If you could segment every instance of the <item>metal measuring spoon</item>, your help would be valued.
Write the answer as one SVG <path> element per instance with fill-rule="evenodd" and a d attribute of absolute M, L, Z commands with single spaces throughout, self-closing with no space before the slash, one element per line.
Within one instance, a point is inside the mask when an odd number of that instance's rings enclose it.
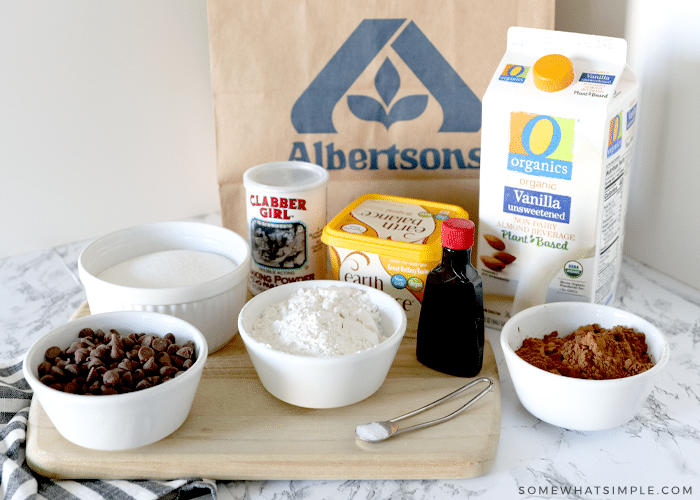
<path fill-rule="evenodd" d="M 360 425 L 356 427 L 356 435 L 362 440 L 368 442 L 380 442 L 398 434 L 421 429 L 444 422 L 456 416 L 464 411 L 486 394 L 493 387 L 493 383 L 491 379 L 485 377 L 481 377 L 471 382 L 447 395 L 423 407 L 395 418 L 385 421 L 378 421 Z M 464 405 L 454 412 L 443 417 L 402 429 L 399 428 L 398 421 L 411 417 L 432 408 L 465 391 L 479 382 L 487 382 L 488 386 Z"/>

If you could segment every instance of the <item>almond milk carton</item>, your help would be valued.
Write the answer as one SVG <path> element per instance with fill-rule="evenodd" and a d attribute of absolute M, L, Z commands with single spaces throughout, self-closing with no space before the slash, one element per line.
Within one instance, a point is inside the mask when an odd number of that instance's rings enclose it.
<path fill-rule="evenodd" d="M 576 301 L 606 304 L 613 302 L 622 258 L 623 237 L 637 104 L 638 82 L 626 64 L 626 43 L 623 39 L 514 27 L 509 29 L 507 51 L 490 83 L 483 99 L 483 114 L 478 254 L 477 265 L 484 284 L 486 322 L 499 329 L 510 316 L 528 307 L 547 302 Z"/>

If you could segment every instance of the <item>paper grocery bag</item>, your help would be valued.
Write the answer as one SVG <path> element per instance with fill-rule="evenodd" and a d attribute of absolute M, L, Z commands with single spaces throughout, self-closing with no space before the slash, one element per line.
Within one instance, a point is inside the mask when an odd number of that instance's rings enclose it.
<path fill-rule="evenodd" d="M 298 160 L 319 164 L 330 173 L 327 213 L 329 220 L 360 195 L 368 193 L 389 194 L 457 205 L 466 209 L 475 223 L 478 219 L 481 111 L 482 97 L 506 47 L 507 29 L 513 25 L 552 29 L 554 24 L 554 0 L 512 0 L 507 2 L 486 0 L 345 0 L 208 0 L 211 69 L 217 144 L 217 168 L 223 225 L 247 237 L 244 171 L 258 164 L 283 160 Z"/>

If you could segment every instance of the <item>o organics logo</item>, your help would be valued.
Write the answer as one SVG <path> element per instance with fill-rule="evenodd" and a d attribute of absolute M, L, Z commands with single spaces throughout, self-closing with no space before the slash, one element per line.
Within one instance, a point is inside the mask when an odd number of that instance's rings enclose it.
<path fill-rule="evenodd" d="M 390 47 L 425 87 L 429 94 L 410 95 L 395 99 L 401 84 L 401 78 L 390 58 L 384 60 L 374 79 L 375 87 L 381 101 L 366 95 L 347 95 L 347 104 L 353 115 L 362 120 L 380 122 L 387 130 L 393 123 L 416 119 L 425 111 L 431 94 L 443 110 L 443 121 L 439 132 L 477 132 L 481 126 L 481 102 L 413 21 L 404 26 L 406 19 L 364 19 L 342 45 L 294 104 L 291 114 L 292 124 L 298 133 L 337 133 L 332 121 L 332 114 L 335 107 L 343 98 L 353 84 L 393 37 Z"/>
<path fill-rule="evenodd" d="M 510 123 L 510 137 L 508 163 L 508 170 L 535 176 L 571 180 L 572 167 L 575 120 L 521 112 L 512 112 Z"/>
<path fill-rule="evenodd" d="M 610 122 L 610 127 L 608 137 L 608 149 L 607 156 L 609 157 L 615 153 L 619 150 L 621 146 L 622 132 L 622 111 L 620 113 L 614 116 Z"/>
<path fill-rule="evenodd" d="M 530 67 L 522 66 L 523 65 L 506 64 L 505 68 L 499 77 L 499 80 L 504 81 L 518 83 L 523 83 L 529 73 Z"/>

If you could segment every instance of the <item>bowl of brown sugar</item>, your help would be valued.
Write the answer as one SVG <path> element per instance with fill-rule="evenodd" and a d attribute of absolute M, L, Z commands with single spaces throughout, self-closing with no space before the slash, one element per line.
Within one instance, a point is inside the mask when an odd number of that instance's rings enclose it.
<path fill-rule="evenodd" d="M 501 342 L 507 366 L 520 402 L 534 416 L 548 423 L 571 430 L 590 431 L 609 429 L 620 426 L 635 418 L 668 362 L 670 350 L 666 336 L 651 323 L 636 315 L 613 307 L 587 303 L 559 302 L 535 306 L 520 312 L 508 320 L 501 332 Z"/>

